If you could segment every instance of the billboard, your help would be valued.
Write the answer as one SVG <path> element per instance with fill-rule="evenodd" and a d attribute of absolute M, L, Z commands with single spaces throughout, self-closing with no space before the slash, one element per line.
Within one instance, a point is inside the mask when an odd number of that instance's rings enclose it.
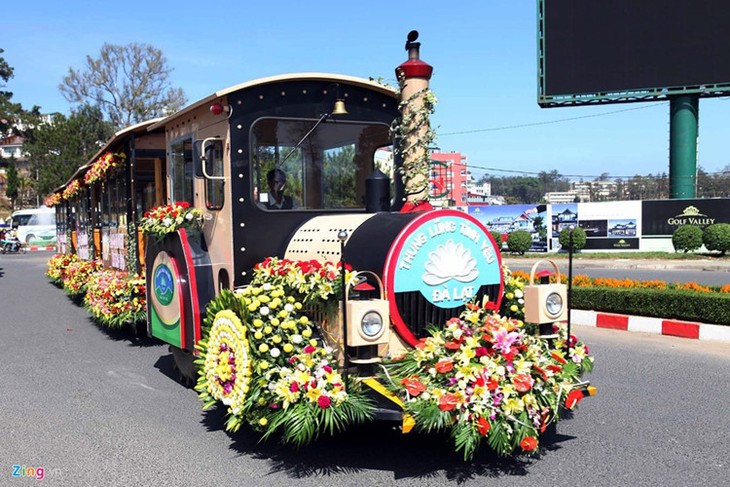
<path fill-rule="evenodd" d="M 730 91 L 730 31 L 730 8 L 722 0 L 640 0 L 538 0 L 538 68 L 539 84 L 538 103 L 541 107 L 653 100 L 676 94 L 697 94 L 703 97 L 727 95 Z"/>
<path fill-rule="evenodd" d="M 547 205 L 493 205 L 495 206 L 475 206 L 467 208 L 467 213 L 481 222 L 490 232 L 496 232 L 502 234 L 504 240 L 511 233 L 517 230 L 523 230 L 530 233 L 532 240 L 531 251 L 547 251 L 548 228 L 547 223 Z"/>
<path fill-rule="evenodd" d="M 679 199 L 675 200 L 650 200 L 642 202 L 642 233 L 644 237 L 670 237 L 679 226 L 692 225 L 702 228 L 717 223 L 730 223 L 730 202 L 726 199 Z"/>

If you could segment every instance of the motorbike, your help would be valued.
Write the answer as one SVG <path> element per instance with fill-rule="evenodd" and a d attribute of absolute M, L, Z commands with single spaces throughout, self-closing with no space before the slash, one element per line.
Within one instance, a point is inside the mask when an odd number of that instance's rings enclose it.
<path fill-rule="evenodd" d="M 25 253 L 26 250 L 25 247 L 19 239 L 13 234 L 7 233 L 0 236 L 0 253 L 4 254 L 9 253 Z"/>

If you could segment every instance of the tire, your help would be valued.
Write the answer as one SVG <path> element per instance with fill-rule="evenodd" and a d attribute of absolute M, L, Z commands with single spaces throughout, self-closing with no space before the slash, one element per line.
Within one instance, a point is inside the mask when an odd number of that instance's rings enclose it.
<path fill-rule="evenodd" d="M 29 234 L 25 236 L 25 242 L 26 244 L 30 244 L 31 242 L 32 241 L 36 239 L 35 235 L 33 234 Z"/>

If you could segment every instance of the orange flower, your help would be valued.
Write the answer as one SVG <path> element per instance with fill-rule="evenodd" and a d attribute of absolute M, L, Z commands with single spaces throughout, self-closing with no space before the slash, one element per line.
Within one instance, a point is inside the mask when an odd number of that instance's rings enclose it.
<path fill-rule="evenodd" d="M 491 376 L 487 383 L 487 387 L 489 391 L 494 391 L 499 385 L 499 380 Z"/>
<path fill-rule="evenodd" d="M 458 350 L 461 348 L 461 344 L 458 342 L 454 341 L 450 341 L 446 343 L 445 342 L 444 346 L 446 349 L 453 350 Z"/>
<path fill-rule="evenodd" d="M 521 449 L 528 452 L 534 451 L 537 447 L 538 442 L 536 438 L 535 437 L 527 436 L 521 441 L 520 446 Z"/>
<path fill-rule="evenodd" d="M 487 419 L 483 417 L 479 417 L 476 423 L 478 431 L 482 436 L 486 436 L 487 435 L 489 431 L 491 426 Z"/>
<path fill-rule="evenodd" d="M 568 395 L 566 399 L 565 404 L 566 408 L 572 410 L 583 398 L 583 394 L 581 390 L 573 389 Z"/>
<path fill-rule="evenodd" d="M 530 390 L 532 385 L 532 380 L 529 375 L 525 374 L 517 374 L 512 378 L 512 382 L 518 392 L 526 392 Z"/>
<path fill-rule="evenodd" d="M 456 408 L 458 404 L 458 399 L 456 395 L 449 393 L 444 393 L 439 399 L 438 407 L 443 411 L 450 411 Z"/>
<path fill-rule="evenodd" d="M 566 364 L 567 362 L 562 352 L 558 351 L 552 351 L 551 354 L 552 358 L 558 362 L 562 364 Z"/>
<path fill-rule="evenodd" d="M 417 396 L 426 390 L 425 385 L 419 381 L 417 376 L 413 376 L 404 378 L 401 382 L 405 387 L 408 393 L 412 396 Z"/>
<path fill-rule="evenodd" d="M 442 373 L 443 374 L 453 370 L 453 362 L 450 360 L 441 360 L 435 364 L 435 368 L 438 373 Z"/>

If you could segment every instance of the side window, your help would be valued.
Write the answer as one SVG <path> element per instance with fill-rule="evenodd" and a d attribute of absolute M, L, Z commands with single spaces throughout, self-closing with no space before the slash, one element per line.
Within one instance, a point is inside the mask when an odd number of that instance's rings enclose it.
<path fill-rule="evenodd" d="M 223 176 L 223 140 L 209 140 L 205 143 L 204 150 L 205 150 L 203 162 L 205 165 L 205 174 L 214 178 Z M 205 190 L 205 195 L 206 207 L 210 210 L 219 210 L 223 208 L 224 204 L 224 179 L 206 179 Z"/>
<path fill-rule="evenodd" d="M 186 201 L 192 205 L 194 196 L 193 189 L 193 162 L 192 139 L 183 139 L 173 143 L 170 148 L 170 168 L 172 184 L 171 199 L 173 202 L 178 201 Z"/>

